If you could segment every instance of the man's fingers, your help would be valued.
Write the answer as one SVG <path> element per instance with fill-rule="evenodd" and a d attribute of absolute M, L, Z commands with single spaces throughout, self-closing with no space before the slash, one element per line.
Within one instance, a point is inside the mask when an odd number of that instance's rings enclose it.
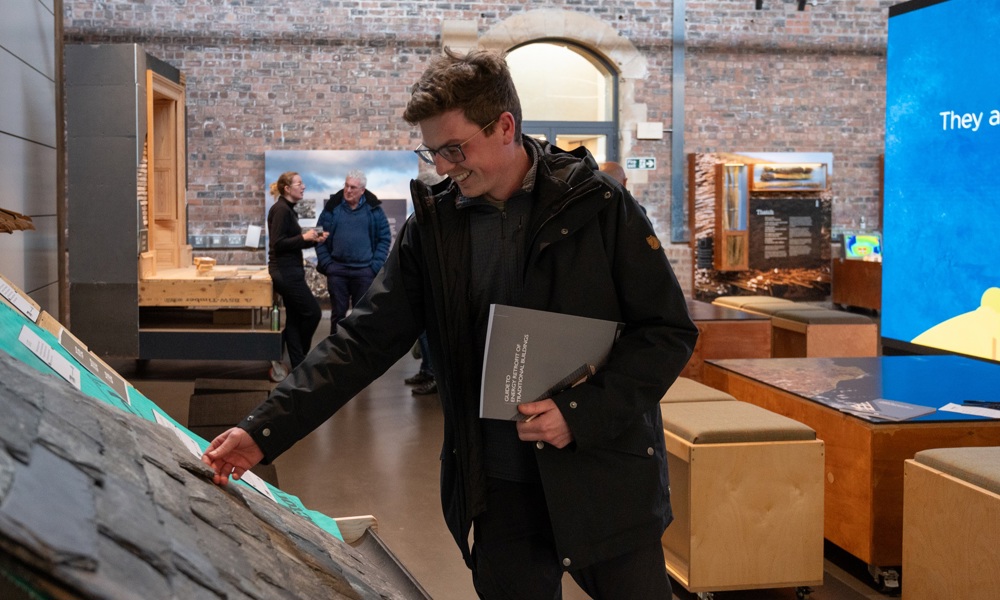
<path fill-rule="evenodd" d="M 232 435 L 230 430 L 215 438 L 206 451 L 206 455 L 213 459 L 223 456 L 235 448 L 238 443 L 236 437 Z"/>

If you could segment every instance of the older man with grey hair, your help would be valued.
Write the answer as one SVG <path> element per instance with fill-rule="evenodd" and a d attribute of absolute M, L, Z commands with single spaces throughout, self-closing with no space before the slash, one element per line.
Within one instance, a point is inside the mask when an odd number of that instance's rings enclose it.
<path fill-rule="evenodd" d="M 391 239 L 391 231 L 388 220 L 376 195 L 366 188 L 367 178 L 363 172 L 355 169 L 347 172 L 344 188 L 330 196 L 316 224 L 329 234 L 326 242 L 316 247 L 317 260 L 317 270 L 326 276 L 331 303 L 331 334 L 335 333 L 338 323 L 367 290 L 388 256 Z"/>

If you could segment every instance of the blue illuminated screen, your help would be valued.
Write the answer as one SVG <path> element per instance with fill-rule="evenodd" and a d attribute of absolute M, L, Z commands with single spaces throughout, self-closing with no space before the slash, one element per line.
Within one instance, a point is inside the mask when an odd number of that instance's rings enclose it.
<path fill-rule="evenodd" d="M 996 50 L 1000 31 L 1000 3 L 977 0 L 916 0 L 891 7 L 888 28 L 884 219 L 882 231 L 884 247 L 881 327 L 884 344 L 919 350 L 940 350 L 998 361 L 1000 350 L 1000 145 L 1000 61 Z"/>

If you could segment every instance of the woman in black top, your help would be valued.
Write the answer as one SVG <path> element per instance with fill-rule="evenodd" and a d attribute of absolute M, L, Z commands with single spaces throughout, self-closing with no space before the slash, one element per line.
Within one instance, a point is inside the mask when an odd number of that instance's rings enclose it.
<path fill-rule="evenodd" d="M 305 185 L 297 172 L 285 172 L 271 185 L 270 192 L 276 201 L 269 211 L 267 216 L 269 241 L 268 269 L 275 290 L 281 297 L 285 305 L 286 323 L 282 335 L 282 342 L 287 349 L 290 363 L 293 369 L 300 364 L 311 347 L 312 338 L 321 319 L 321 309 L 306 282 L 302 249 L 316 246 L 326 240 L 327 234 L 310 229 L 303 232 L 293 206 L 304 197 Z M 274 373 L 275 378 L 282 379 L 280 374 Z"/>

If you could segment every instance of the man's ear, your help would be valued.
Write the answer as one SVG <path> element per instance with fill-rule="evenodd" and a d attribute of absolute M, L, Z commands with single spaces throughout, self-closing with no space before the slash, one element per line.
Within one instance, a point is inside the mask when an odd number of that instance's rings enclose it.
<path fill-rule="evenodd" d="M 512 142 L 514 137 L 515 127 L 514 117 L 510 112 L 504 111 L 497 120 L 499 130 L 503 137 L 502 139 L 504 144 L 508 144 Z"/>

